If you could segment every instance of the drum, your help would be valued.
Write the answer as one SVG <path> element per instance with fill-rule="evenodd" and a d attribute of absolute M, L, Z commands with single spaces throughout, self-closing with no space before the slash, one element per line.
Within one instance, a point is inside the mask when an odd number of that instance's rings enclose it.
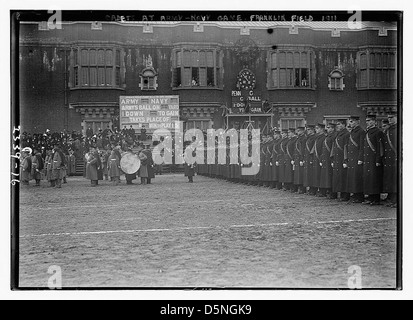
<path fill-rule="evenodd" d="M 123 153 L 120 161 L 120 165 L 123 172 L 127 174 L 133 174 L 137 172 L 139 170 L 141 163 L 137 155 L 133 153 L 129 152 Z"/>

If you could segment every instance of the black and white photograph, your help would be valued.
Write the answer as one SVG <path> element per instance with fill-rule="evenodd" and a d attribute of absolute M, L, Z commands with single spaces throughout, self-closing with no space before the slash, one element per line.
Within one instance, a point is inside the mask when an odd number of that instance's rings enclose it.
<path fill-rule="evenodd" d="M 13 291 L 80 290 L 188 290 L 199 291 L 252 290 L 258 294 L 285 290 L 402 291 L 402 234 L 403 196 L 410 197 L 402 187 L 403 55 L 404 12 L 400 10 L 278 10 L 183 10 L 140 10 L 131 6 L 131 10 L 17 10 L 10 10 L 11 107 L 10 140 L 11 239 L 9 251 L 11 255 L 10 286 Z"/>

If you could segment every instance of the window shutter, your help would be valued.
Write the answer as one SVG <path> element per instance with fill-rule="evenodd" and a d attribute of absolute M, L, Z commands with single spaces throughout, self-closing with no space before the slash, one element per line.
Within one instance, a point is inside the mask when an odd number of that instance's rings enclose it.
<path fill-rule="evenodd" d="M 301 52 L 301 68 L 309 68 L 310 66 L 308 62 L 308 60 L 307 53 L 303 52 L 302 54 Z"/>
<path fill-rule="evenodd" d="M 84 66 L 88 66 L 89 64 L 88 50 L 83 49 L 82 51 L 81 49 L 81 65 Z"/>
<path fill-rule="evenodd" d="M 207 67 L 214 67 L 214 65 L 213 52 L 211 51 L 207 51 Z"/>
<path fill-rule="evenodd" d="M 126 53 L 123 48 L 119 51 L 120 67 L 120 86 L 123 86 L 121 87 L 126 88 L 126 68 L 125 59 Z"/>
<path fill-rule="evenodd" d="M 287 68 L 293 68 L 293 53 L 289 52 L 287 52 L 286 62 L 287 66 Z"/>
<path fill-rule="evenodd" d="M 271 68 L 277 68 L 277 53 L 272 53 L 271 56 Z"/>
<path fill-rule="evenodd" d="M 299 68 L 300 66 L 300 53 L 296 52 L 295 54 L 294 52 L 294 68 Z"/>
<path fill-rule="evenodd" d="M 103 49 L 99 50 L 98 49 L 98 54 L 97 59 L 98 65 L 103 66 L 105 63 L 105 53 Z"/>
<path fill-rule="evenodd" d="M 198 67 L 198 51 L 192 51 L 191 54 L 191 66 L 194 67 Z"/>
<path fill-rule="evenodd" d="M 105 63 L 106 61 L 106 66 L 112 66 L 113 64 L 113 51 L 111 50 L 106 50 L 106 59 Z"/>
<path fill-rule="evenodd" d="M 69 74 L 68 83 L 68 87 L 70 88 L 74 87 L 74 67 L 74 51 L 72 48 L 69 54 L 69 68 L 68 70 Z"/>
<path fill-rule="evenodd" d="M 96 86 L 97 84 L 97 69 L 95 68 L 90 68 L 90 86 Z"/>

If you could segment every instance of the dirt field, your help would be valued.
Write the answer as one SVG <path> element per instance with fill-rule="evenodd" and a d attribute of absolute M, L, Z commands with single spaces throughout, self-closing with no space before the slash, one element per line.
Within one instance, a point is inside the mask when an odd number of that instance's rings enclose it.
<path fill-rule="evenodd" d="M 260 187 L 241 185 L 199 176 L 195 176 L 195 183 L 189 184 L 183 175 L 158 175 L 151 186 L 127 185 L 112 186 L 108 181 L 101 181 L 98 188 L 89 187 L 90 182 L 81 177 L 70 177 L 61 189 L 48 188 L 44 180 L 41 187 L 21 187 L 20 214 L 20 257 L 19 265 L 20 287 L 48 287 L 49 266 L 59 266 L 62 271 L 62 284 L 64 288 L 91 287 L 178 288 L 182 287 L 223 288 L 348 288 L 349 266 L 361 267 L 363 288 L 396 288 L 396 210 L 381 206 L 370 206 L 344 203 Z"/>

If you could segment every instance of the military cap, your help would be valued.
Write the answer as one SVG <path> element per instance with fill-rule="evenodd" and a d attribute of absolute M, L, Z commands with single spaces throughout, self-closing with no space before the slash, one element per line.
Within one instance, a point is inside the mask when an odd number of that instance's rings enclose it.
<path fill-rule="evenodd" d="M 307 129 L 314 129 L 315 127 L 315 125 L 313 124 L 307 124 Z"/>
<path fill-rule="evenodd" d="M 26 147 L 22 149 L 22 152 L 26 152 L 30 154 L 32 153 L 32 149 L 30 147 Z"/>
<path fill-rule="evenodd" d="M 325 128 L 325 124 L 323 123 L 318 123 L 317 126 L 321 128 Z"/>
<path fill-rule="evenodd" d="M 366 120 L 376 120 L 376 115 L 375 114 L 371 114 L 366 116 Z"/>
<path fill-rule="evenodd" d="M 338 118 L 337 123 L 341 123 L 346 125 L 347 123 L 347 119 L 339 119 Z"/>
<path fill-rule="evenodd" d="M 388 111 L 390 112 L 387 112 L 387 116 L 390 117 L 395 117 L 396 116 L 396 112 L 392 111 Z"/>
<path fill-rule="evenodd" d="M 305 127 L 303 126 L 298 126 L 297 129 L 301 130 L 305 130 Z"/>
<path fill-rule="evenodd" d="M 352 115 L 349 117 L 349 120 L 358 120 L 356 121 L 360 120 L 360 116 Z"/>

